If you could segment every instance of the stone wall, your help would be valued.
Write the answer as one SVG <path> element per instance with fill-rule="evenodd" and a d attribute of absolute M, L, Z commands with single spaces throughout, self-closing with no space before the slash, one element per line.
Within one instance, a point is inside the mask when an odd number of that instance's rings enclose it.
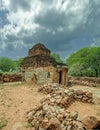
<path fill-rule="evenodd" d="M 61 76 L 58 70 L 56 70 L 58 69 L 52 66 L 48 66 L 46 67 L 42 67 L 36 68 L 30 67 L 24 70 L 26 71 L 23 71 L 23 77 L 25 77 L 25 81 L 30 82 L 37 83 L 35 84 L 40 84 L 55 83 L 59 83 L 60 77 L 61 79 L 61 83 L 59 84 L 63 84 L 66 85 L 68 81 L 66 69 L 62 69 L 61 72 L 62 70 L 62 74 Z"/>
<path fill-rule="evenodd" d="M 51 67 L 50 66 L 46 67 L 42 67 L 36 68 L 29 67 L 29 68 L 25 70 L 26 71 L 22 73 L 26 76 L 24 76 L 26 81 L 29 82 L 33 81 L 33 83 L 42 84 L 56 82 L 58 82 L 58 74 L 55 67 Z"/>
<path fill-rule="evenodd" d="M 95 87 L 100 86 L 100 78 L 90 77 L 69 77 L 69 82 L 73 84 L 83 85 L 86 86 Z"/>
<path fill-rule="evenodd" d="M 22 81 L 22 74 L 21 73 L 17 74 L 2 74 L 1 72 L 0 77 L 0 83 L 11 82 L 15 82 Z"/>

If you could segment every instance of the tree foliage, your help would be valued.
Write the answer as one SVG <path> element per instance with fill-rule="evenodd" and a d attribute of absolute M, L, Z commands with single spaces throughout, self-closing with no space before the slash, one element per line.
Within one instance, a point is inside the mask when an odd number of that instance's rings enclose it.
<path fill-rule="evenodd" d="M 9 58 L 5 57 L 1 57 L 3 58 L 0 58 L 0 71 L 5 72 L 19 71 L 20 71 L 20 66 L 23 60 L 23 58 L 21 58 L 17 60 L 13 60 Z"/>
<path fill-rule="evenodd" d="M 23 60 L 23 58 L 19 58 L 19 59 L 14 61 L 14 62 L 16 66 L 16 71 L 20 71 L 20 67 Z"/>
<path fill-rule="evenodd" d="M 2 57 L 1 59 L 0 57 L 0 70 L 4 72 L 8 72 L 11 71 L 15 69 L 15 66 L 14 62 L 10 59 L 6 57 Z"/>
<path fill-rule="evenodd" d="M 99 77 L 100 75 L 100 47 L 92 47 L 88 48 L 84 48 L 80 50 L 75 53 L 74 53 L 67 59 L 67 63 L 69 66 L 69 74 L 73 76 L 92 76 Z"/>
<path fill-rule="evenodd" d="M 52 53 L 51 56 L 59 63 L 63 63 L 63 61 L 60 56 L 60 55 L 56 53 Z"/>

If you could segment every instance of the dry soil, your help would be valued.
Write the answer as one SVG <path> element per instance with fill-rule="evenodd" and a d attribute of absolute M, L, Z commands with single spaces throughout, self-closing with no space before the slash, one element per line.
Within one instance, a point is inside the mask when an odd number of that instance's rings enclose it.
<path fill-rule="evenodd" d="M 27 123 L 26 120 L 25 116 L 26 112 L 33 108 L 33 106 L 39 103 L 40 101 L 44 96 L 43 94 L 38 92 L 38 86 L 32 84 L 28 84 L 22 83 L 18 82 L 20 83 L 11 83 L 1 84 L 0 87 L 0 119 L 3 119 L 8 121 L 7 125 L 1 130 L 31 130 L 31 129 Z M 72 87 L 72 88 L 77 89 L 81 89 L 83 90 L 92 92 L 94 96 L 95 102 L 95 104 L 88 104 L 79 102 L 75 102 L 68 108 L 68 112 L 69 111 L 75 110 L 79 112 L 80 118 L 87 115 L 93 115 L 100 119 L 100 86 L 99 88 L 95 88 L 80 86 L 77 85 Z"/>

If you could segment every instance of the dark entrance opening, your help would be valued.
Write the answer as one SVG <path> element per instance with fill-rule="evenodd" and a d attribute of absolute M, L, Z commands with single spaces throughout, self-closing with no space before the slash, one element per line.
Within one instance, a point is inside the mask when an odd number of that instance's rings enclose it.
<path fill-rule="evenodd" d="M 61 84 L 62 80 L 62 71 L 60 71 L 59 74 L 59 84 Z"/>

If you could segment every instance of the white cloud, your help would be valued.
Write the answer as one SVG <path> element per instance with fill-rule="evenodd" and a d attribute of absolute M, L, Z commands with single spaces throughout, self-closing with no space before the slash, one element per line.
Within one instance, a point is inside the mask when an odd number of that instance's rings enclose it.
<path fill-rule="evenodd" d="M 74 41 L 73 39 L 77 37 L 82 33 L 84 37 L 84 32 L 87 34 L 92 33 L 93 35 L 97 34 L 96 35 L 100 33 L 100 31 L 93 27 L 98 28 L 98 23 L 100 23 L 100 18 L 98 17 L 97 21 L 96 21 L 94 16 L 98 16 L 97 14 L 99 14 L 100 0 L 28 0 L 2 0 L 3 4 L 3 9 L 7 10 L 8 12 L 6 18 L 7 19 L 9 23 L 6 24 L 0 31 L 2 34 L 2 40 L 1 45 L 0 45 L 2 49 L 15 49 L 22 46 L 24 47 L 31 46 L 34 42 L 41 41 L 45 42 L 48 44 L 50 43 L 53 47 L 57 42 L 59 50 L 60 49 L 62 49 L 61 41 L 63 42 L 63 46 L 65 46 L 65 50 L 68 44 L 70 44 L 70 40 L 72 39 Z M 95 9 L 96 8 L 95 14 L 93 14 Z"/>

